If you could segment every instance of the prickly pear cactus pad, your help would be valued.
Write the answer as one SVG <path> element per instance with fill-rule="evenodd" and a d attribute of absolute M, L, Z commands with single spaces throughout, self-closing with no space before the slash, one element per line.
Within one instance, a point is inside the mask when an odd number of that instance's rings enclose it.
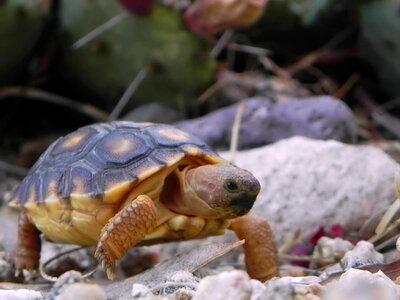
<path fill-rule="evenodd" d="M 7 0 L 0 2 L 0 84 L 10 82 L 15 75 L 21 70 L 25 61 L 35 45 L 44 25 L 47 7 L 42 0 L 32 0 L 28 1 L 20 0 Z"/>
<path fill-rule="evenodd" d="M 93 1 L 85 0 L 69 0 L 62 1 L 61 12 L 61 22 L 65 35 L 63 39 L 65 50 L 64 60 L 62 66 L 64 75 L 71 81 L 84 87 L 96 95 L 108 100 L 105 108 L 112 108 L 127 87 L 139 71 L 148 64 L 154 63 L 155 67 L 142 84 L 135 95 L 135 99 L 164 102 L 169 105 L 177 107 L 191 105 L 190 100 L 207 86 L 214 74 L 214 63 L 209 54 L 210 50 L 199 37 L 187 31 L 184 27 L 181 15 L 171 9 L 158 6 L 149 16 L 139 16 L 131 14 L 121 22 L 84 46 L 76 50 L 72 49 L 72 44 L 86 34 L 117 15 L 124 10 L 116 1 L 106 0 Z"/>

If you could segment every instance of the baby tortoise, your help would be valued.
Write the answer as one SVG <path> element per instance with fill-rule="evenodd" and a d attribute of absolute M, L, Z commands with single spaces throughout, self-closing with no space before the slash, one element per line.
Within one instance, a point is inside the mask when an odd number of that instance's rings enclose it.
<path fill-rule="evenodd" d="M 109 278 L 113 278 L 115 262 L 134 246 L 147 245 L 171 241 L 195 239 L 224 233 L 225 229 L 232 229 L 240 239 L 245 239 L 244 248 L 248 273 L 253 278 L 264 280 L 277 273 L 277 257 L 274 237 L 267 222 L 262 219 L 248 214 L 260 190 L 259 182 L 252 174 L 229 163 L 218 156 L 203 142 L 194 136 L 167 125 L 123 121 L 86 126 L 54 142 L 39 159 L 17 189 L 10 205 L 21 210 L 18 232 L 18 247 L 15 254 L 15 264 L 18 269 L 34 270 L 38 268 L 41 248 L 40 232 L 50 241 L 88 246 L 97 246 L 95 256 L 102 264 Z"/>

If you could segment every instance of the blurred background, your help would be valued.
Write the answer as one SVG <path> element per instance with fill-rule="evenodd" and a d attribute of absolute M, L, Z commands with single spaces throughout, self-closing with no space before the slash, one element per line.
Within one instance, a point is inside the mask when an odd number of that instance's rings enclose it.
<path fill-rule="evenodd" d="M 82 126 L 98 122 L 121 120 L 169 123 L 202 138 L 213 148 L 255 174 L 263 188 L 254 209 L 256 213 L 267 218 L 274 229 L 280 249 L 280 254 L 300 255 L 312 254 L 321 237 L 346 238 L 349 250 L 357 241 L 368 239 L 378 251 L 394 250 L 395 238 L 399 237 L 400 204 L 391 205 L 396 198 L 395 173 L 399 171 L 400 150 L 400 1 L 396 0 L 107 0 L 0 0 L 0 204 L 8 201 L 14 188 L 45 149 L 56 139 Z M 15 240 L 15 236 L 4 229 L 0 236 L 5 248 L 12 248 L 7 240 Z M 384 230 L 392 220 L 395 233 L 388 239 Z M 11 213 L 3 207 L 0 211 L 3 223 Z M 8 223 L 16 226 L 15 214 Z M 392 258 L 400 258 L 398 251 Z M 295 261 L 291 255 L 286 261 Z"/>
<path fill-rule="evenodd" d="M 23 168 L 29 168 L 43 150 L 57 137 L 87 124 L 118 119 L 173 123 L 200 136 L 217 149 L 228 149 L 232 126 L 239 107 L 242 112 L 238 148 L 250 148 L 271 143 L 293 135 L 301 135 L 319 139 L 335 139 L 349 143 L 374 142 L 397 139 L 400 134 L 398 115 L 400 100 L 400 2 L 393 0 L 365 1 L 321 0 L 159 0 L 100 0 L 95 2 L 87 0 L 1 0 L 0 6 L 0 156 L 2 161 Z M 193 121 L 183 121 L 200 117 L 206 118 Z"/>

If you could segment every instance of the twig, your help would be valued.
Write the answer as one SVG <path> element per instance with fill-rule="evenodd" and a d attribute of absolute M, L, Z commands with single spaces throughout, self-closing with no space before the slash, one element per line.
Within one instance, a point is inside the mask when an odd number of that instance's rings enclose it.
<path fill-rule="evenodd" d="M 128 10 L 124 10 L 114 17 L 101 25 L 97 27 L 92 31 L 87 34 L 81 38 L 72 45 L 72 48 L 76 50 L 80 48 L 106 31 L 110 29 L 125 19 L 129 14 Z"/>
<path fill-rule="evenodd" d="M 121 112 L 129 101 L 132 96 L 137 89 L 153 68 L 153 64 L 149 64 L 142 68 L 139 72 L 135 77 L 124 93 L 115 107 L 108 117 L 108 121 L 112 121 L 118 118 Z"/>
<path fill-rule="evenodd" d="M 378 224 L 375 230 L 376 235 L 377 234 L 380 234 L 386 229 L 388 225 L 391 221 L 400 208 L 400 199 L 397 198 L 388 208 Z"/>
<path fill-rule="evenodd" d="M 89 116 L 96 120 L 101 121 L 105 121 L 107 118 L 107 113 L 92 105 L 78 102 L 62 96 L 57 95 L 44 91 L 32 88 L 21 87 L 17 86 L 13 86 L 0 89 L 0 100 L 10 97 L 23 97 L 42 101 L 59 105 L 64 106 L 77 111 L 81 113 Z"/>
<path fill-rule="evenodd" d="M 320 57 L 324 50 L 318 49 L 306 55 L 298 61 L 291 65 L 285 68 L 285 70 L 288 74 L 292 75 L 300 70 L 302 70 L 310 66 Z"/>
<path fill-rule="evenodd" d="M 238 145 L 239 134 L 241 121 L 243 112 L 245 108 L 245 103 L 243 102 L 238 106 L 234 121 L 231 132 L 230 152 L 231 162 L 234 163 L 236 156 Z"/>
<path fill-rule="evenodd" d="M 313 64 L 324 54 L 327 49 L 331 49 L 337 46 L 338 45 L 346 38 L 352 33 L 352 29 L 347 29 L 334 36 L 334 37 L 323 46 L 321 48 L 309 53 L 293 64 L 287 67 L 286 70 L 288 73 L 293 74 L 300 70 L 304 69 Z"/>
<path fill-rule="evenodd" d="M 382 233 L 373 235 L 368 241 L 372 243 L 373 243 L 379 240 L 395 229 L 400 225 L 400 218 L 398 218 L 389 226 L 385 229 Z"/>
<path fill-rule="evenodd" d="M 225 48 L 239 52 L 243 52 L 249 54 L 259 56 L 265 56 L 271 53 L 271 51 L 267 49 L 253 46 L 240 44 L 234 43 L 227 43 L 225 46 Z"/>
<path fill-rule="evenodd" d="M 317 83 L 322 91 L 326 91 L 330 94 L 331 94 L 335 93 L 333 92 L 338 89 L 338 85 L 328 76 L 319 69 L 311 65 L 306 67 L 307 68 L 305 69 L 318 78 L 318 82 Z"/>
<path fill-rule="evenodd" d="M 48 265 L 54 261 L 59 259 L 62 257 L 71 253 L 79 251 L 88 247 L 84 246 L 81 246 L 83 247 L 77 247 L 67 250 L 56 255 L 39 266 L 39 271 L 42 277 L 47 280 L 51 282 L 56 282 L 58 279 L 58 277 L 50 275 L 46 273 L 45 269 Z M 86 272 L 87 273 L 82 274 L 82 278 L 85 278 L 90 276 L 96 271 L 98 264 L 97 260 L 96 260 L 92 267 Z"/>
<path fill-rule="evenodd" d="M 221 36 L 213 48 L 210 52 L 210 56 L 214 58 L 217 57 L 226 44 L 232 37 L 234 33 L 234 31 L 232 30 L 226 30 Z"/>
<path fill-rule="evenodd" d="M 365 93 L 361 88 L 357 88 L 355 92 L 358 101 L 362 103 L 368 110 L 372 116 L 374 121 L 384 127 L 397 137 L 400 138 L 400 120 L 395 117 L 389 114 L 381 107 L 376 104 L 374 100 Z"/>
<path fill-rule="evenodd" d="M 331 263 L 335 263 L 336 262 L 334 258 L 333 257 L 323 258 L 316 258 L 311 255 L 295 255 L 280 253 L 279 256 L 280 259 L 290 260 L 299 261 L 314 261 L 323 264 Z"/>
<path fill-rule="evenodd" d="M 385 110 L 387 111 L 392 109 L 395 108 L 400 105 L 400 97 L 396 97 L 398 98 L 395 98 L 383 104 L 381 104 L 381 107 Z"/>
<path fill-rule="evenodd" d="M 247 45 L 230 42 L 228 42 L 224 44 L 222 48 L 223 48 L 240 52 L 243 52 L 252 55 L 260 56 L 264 56 L 268 55 L 272 52 L 271 51 L 267 49 L 254 46 Z M 206 36 L 205 40 L 214 45 L 219 43 L 219 40 L 216 39 L 212 37 Z"/>
<path fill-rule="evenodd" d="M 280 246 L 278 252 L 279 254 L 283 254 L 288 252 L 289 250 L 293 248 L 293 247 L 299 239 L 301 235 L 301 229 L 299 228 L 297 229 L 296 229 L 291 238 Z"/>
<path fill-rule="evenodd" d="M 340 99 L 343 99 L 345 95 L 349 92 L 352 87 L 358 82 L 360 78 L 359 74 L 352 74 L 344 84 L 338 89 L 333 93 L 333 96 Z"/>
<path fill-rule="evenodd" d="M 0 160 L 0 169 L 4 170 L 5 172 L 9 173 L 22 177 L 26 176 L 28 172 L 28 170 L 24 168 L 13 165 L 7 162 L 3 161 Z"/>
<path fill-rule="evenodd" d="M 209 87 L 198 97 L 197 101 L 198 103 L 202 103 L 206 101 L 208 99 L 215 93 L 225 85 L 227 81 L 221 80 L 221 79 L 217 81 Z"/>
<path fill-rule="evenodd" d="M 287 78 L 291 78 L 291 74 L 284 69 L 280 67 L 274 62 L 266 56 L 258 56 L 258 59 L 261 64 L 265 69 L 269 71 L 271 70 L 276 73 L 279 77 Z"/>
<path fill-rule="evenodd" d="M 390 244 L 395 243 L 396 240 L 400 237 L 400 233 L 392 237 L 387 240 L 386 240 L 380 244 L 379 244 L 374 247 L 376 251 L 380 251 L 381 250 L 387 246 L 392 245 Z"/>

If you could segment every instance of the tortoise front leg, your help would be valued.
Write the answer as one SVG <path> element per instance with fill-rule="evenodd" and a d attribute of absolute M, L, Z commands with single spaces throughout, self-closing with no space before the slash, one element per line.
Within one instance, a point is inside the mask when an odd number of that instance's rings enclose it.
<path fill-rule="evenodd" d="M 235 232 L 239 239 L 245 239 L 245 244 L 243 245 L 245 256 L 246 268 L 251 278 L 257 279 L 261 281 L 264 281 L 272 277 L 278 273 L 278 262 L 276 245 L 273 233 L 268 223 L 264 219 L 250 215 L 244 215 L 246 216 L 239 217 L 233 220 L 230 228 Z"/>
<path fill-rule="evenodd" d="M 154 227 L 156 223 L 157 210 L 152 199 L 145 195 L 140 195 L 129 204 L 121 210 L 112 218 L 107 223 L 102 230 L 101 237 L 96 248 L 95 257 L 101 262 L 103 267 L 106 271 L 109 279 L 114 279 L 115 261 L 119 259 L 136 244 L 142 240 Z"/>
<path fill-rule="evenodd" d="M 39 265 L 41 246 L 40 232 L 35 225 L 31 223 L 25 213 L 20 213 L 18 221 L 18 236 L 17 247 L 16 252 L 14 256 L 14 262 L 17 272 L 23 269 L 30 270 L 38 270 Z"/>

